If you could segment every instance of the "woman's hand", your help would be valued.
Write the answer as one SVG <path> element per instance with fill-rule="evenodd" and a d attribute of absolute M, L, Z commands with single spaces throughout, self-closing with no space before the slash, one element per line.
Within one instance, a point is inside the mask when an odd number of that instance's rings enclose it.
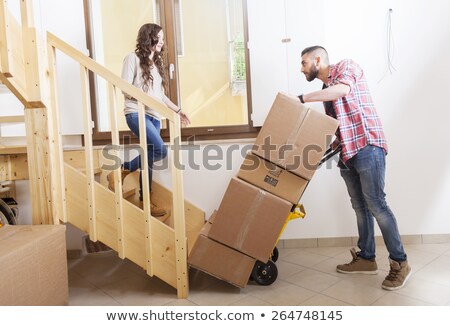
<path fill-rule="evenodd" d="M 179 115 L 180 115 L 181 123 L 187 126 L 187 124 L 188 126 L 191 122 L 187 114 L 180 110 Z"/>

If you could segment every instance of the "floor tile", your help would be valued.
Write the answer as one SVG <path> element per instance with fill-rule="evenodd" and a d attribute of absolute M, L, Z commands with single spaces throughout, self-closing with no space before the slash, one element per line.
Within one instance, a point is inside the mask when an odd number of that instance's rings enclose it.
<path fill-rule="evenodd" d="M 315 295 L 316 293 L 307 289 L 282 281 L 277 281 L 278 286 L 269 288 L 267 287 L 260 287 L 260 291 L 252 291 L 251 295 L 256 297 L 271 304 L 275 306 L 293 306 L 297 305 L 311 297 Z"/>
<path fill-rule="evenodd" d="M 242 290 L 232 285 L 222 281 L 214 284 L 201 290 L 191 290 L 189 294 L 189 300 L 198 305 L 203 306 L 227 306 L 232 304 L 238 301 L 243 299 L 247 294 L 243 294 Z"/>
<path fill-rule="evenodd" d="M 317 294 L 312 297 L 301 303 L 302 306 L 350 306 L 350 304 L 333 298 L 327 296 L 322 294 Z"/>
<path fill-rule="evenodd" d="M 338 300 L 343 301 L 349 303 L 353 305 L 362 306 L 367 306 L 372 304 L 381 297 L 386 294 L 386 291 L 372 287 L 361 285 L 351 281 L 352 280 L 343 280 L 322 292 L 323 294 Z"/>
<path fill-rule="evenodd" d="M 285 261 L 279 259 L 276 263 L 278 274 L 277 280 L 285 280 L 295 274 L 305 269 L 307 267 L 305 267 Z"/>
<path fill-rule="evenodd" d="M 324 290 L 341 281 L 341 279 L 332 275 L 309 269 L 300 272 L 290 277 L 286 281 L 310 290 L 318 292 L 324 291 Z"/>
<path fill-rule="evenodd" d="M 175 289 L 155 277 L 154 278 L 146 277 L 132 276 L 113 283 L 112 282 L 99 288 L 123 305 L 129 306 L 146 305 L 144 306 L 164 305 L 173 300 L 177 294 Z"/>
<path fill-rule="evenodd" d="M 374 306 L 427 306 L 431 304 L 415 299 L 409 298 L 411 297 L 404 296 L 396 292 L 389 292 L 380 298 L 371 305 Z"/>
<path fill-rule="evenodd" d="M 405 286 L 401 289 L 396 292 L 405 296 L 422 301 L 436 305 L 444 305 L 450 301 L 450 286 L 445 285 L 433 282 L 433 280 L 428 281 L 415 277 L 415 275 L 412 275 Z"/>
<path fill-rule="evenodd" d="M 70 285 L 69 290 L 69 306 L 117 306 L 121 304 L 103 291 L 93 285 L 87 281 L 80 277 L 73 277 L 73 276 L 69 278 Z"/>
<path fill-rule="evenodd" d="M 289 255 L 290 256 L 285 257 L 281 257 L 280 260 L 281 260 L 302 266 L 307 267 L 311 267 L 329 258 L 325 256 L 310 253 L 301 250 L 297 252 Z"/>

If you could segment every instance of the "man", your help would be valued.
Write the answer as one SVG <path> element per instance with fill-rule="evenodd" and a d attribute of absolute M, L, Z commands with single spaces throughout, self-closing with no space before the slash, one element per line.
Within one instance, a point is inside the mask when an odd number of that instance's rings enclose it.
<path fill-rule="evenodd" d="M 353 208 L 356 214 L 359 237 L 358 243 L 359 253 L 352 247 L 351 252 L 353 258 L 350 263 L 337 266 L 337 272 L 344 273 L 378 274 L 375 258 L 374 217 L 379 225 L 387 249 L 389 253 L 390 271 L 382 284 L 382 288 L 389 290 L 396 290 L 402 288 L 411 274 L 411 270 L 400 237 L 395 217 L 385 201 L 384 185 L 385 171 L 385 156 L 387 152 L 387 146 L 381 123 L 372 100 L 364 74 L 360 66 L 351 60 L 344 60 L 334 65 L 330 65 L 327 52 L 322 46 L 311 46 L 302 51 L 301 71 L 309 82 L 319 78 L 324 84 L 322 90 L 300 95 L 299 99 L 303 103 L 320 101 L 324 103 L 326 113 L 338 120 L 340 124 L 333 147 L 342 146 L 339 165 L 341 174 L 346 184 Z"/>

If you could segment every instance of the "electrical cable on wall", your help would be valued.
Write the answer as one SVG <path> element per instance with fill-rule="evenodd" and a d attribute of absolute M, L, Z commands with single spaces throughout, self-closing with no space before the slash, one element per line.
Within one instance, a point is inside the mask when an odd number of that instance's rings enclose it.
<path fill-rule="evenodd" d="M 388 11 L 387 28 L 387 68 L 383 76 L 379 81 L 378 83 L 380 83 L 385 77 L 387 73 L 391 74 L 392 75 L 396 70 L 396 69 L 393 63 L 394 55 L 394 42 L 392 28 L 392 16 L 393 10 L 391 7 Z"/>
<path fill-rule="evenodd" d="M 388 16 L 387 37 L 388 42 L 387 46 L 387 50 L 388 68 L 390 73 L 392 74 L 396 70 L 393 64 L 394 51 L 394 47 L 392 29 L 392 14 L 393 10 L 389 8 Z"/>

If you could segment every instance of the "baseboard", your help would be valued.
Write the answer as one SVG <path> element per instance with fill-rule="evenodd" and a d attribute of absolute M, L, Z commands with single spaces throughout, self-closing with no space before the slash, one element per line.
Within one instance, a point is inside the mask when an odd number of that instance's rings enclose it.
<path fill-rule="evenodd" d="M 306 248 L 329 247 L 338 247 L 355 246 L 357 245 L 358 237 L 334 237 L 332 238 L 320 238 L 298 239 L 288 239 L 280 240 L 277 245 L 278 248 Z M 436 234 L 434 235 L 402 235 L 401 238 L 404 245 L 425 244 L 450 244 L 450 234 Z M 375 241 L 376 245 L 383 245 L 384 243 L 382 236 L 376 236 Z"/>

